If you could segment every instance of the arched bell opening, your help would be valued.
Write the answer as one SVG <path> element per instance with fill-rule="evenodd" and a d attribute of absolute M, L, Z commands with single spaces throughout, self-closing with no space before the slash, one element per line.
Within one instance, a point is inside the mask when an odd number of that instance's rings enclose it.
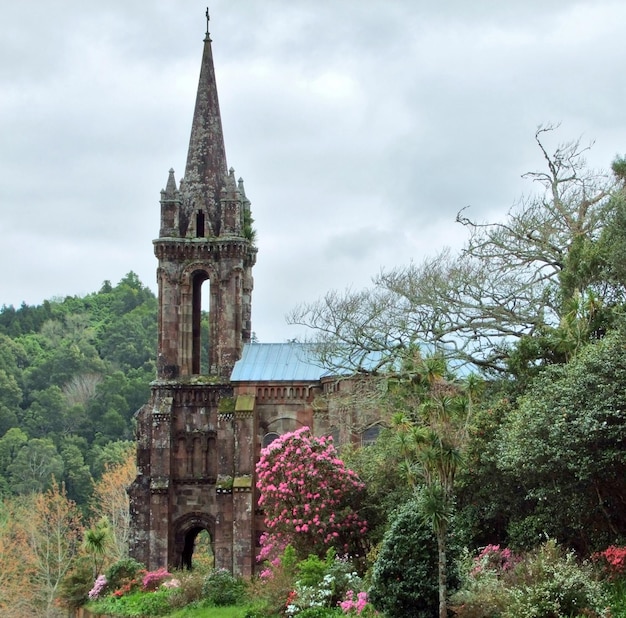
<path fill-rule="evenodd" d="M 204 285 L 209 279 L 208 273 L 202 271 L 197 271 L 192 278 L 192 334 L 193 338 L 192 347 L 192 374 L 196 375 L 209 373 L 209 349 L 210 343 L 209 338 L 210 330 L 209 326 L 210 306 L 210 283 Z"/>
<path fill-rule="evenodd" d="M 198 211 L 196 217 L 196 237 L 201 238 L 205 237 L 206 233 L 205 230 L 205 216 L 202 211 Z"/>

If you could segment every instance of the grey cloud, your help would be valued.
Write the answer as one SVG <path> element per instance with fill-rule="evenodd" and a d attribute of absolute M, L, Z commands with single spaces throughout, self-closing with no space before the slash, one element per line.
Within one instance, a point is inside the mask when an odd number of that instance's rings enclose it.
<path fill-rule="evenodd" d="M 331 288 L 366 285 L 378 269 L 417 260 L 445 243 L 461 242 L 453 215 L 469 203 L 476 217 L 505 212 L 519 195 L 531 189 L 519 175 L 542 164 L 533 142 L 534 129 L 542 122 L 564 121 L 557 139 L 598 138 L 589 158 L 593 165 L 607 168 L 615 154 L 626 151 L 622 85 L 613 68 L 626 60 L 618 28 L 626 17 L 626 5 L 606 0 L 503 2 L 452 0 L 440 4 L 421 0 L 344 0 L 337 2 L 270 0 L 216 0 L 211 7 L 211 30 L 229 163 L 245 180 L 259 234 L 259 255 L 255 273 L 253 327 L 263 342 L 291 337 L 282 317 L 296 302 L 318 298 Z M 104 279 L 116 281 L 131 269 L 153 287 L 156 267 L 151 240 L 159 231 L 159 195 L 170 167 L 183 174 L 204 32 L 204 5 L 184 6 L 173 0 L 162 0 L 150 6 L 119 0 L 97 3 L 69 0 L 55 4 L 32 0 L 3 6 L 3 21 L 8 24 L 0 40 L 0 231 L 7 240 L 0 248 L 0 264 L 12 266 L 3 270 L 0 304 L 38 303 L 49 296 L 85 293 L 98 289 Z"/>

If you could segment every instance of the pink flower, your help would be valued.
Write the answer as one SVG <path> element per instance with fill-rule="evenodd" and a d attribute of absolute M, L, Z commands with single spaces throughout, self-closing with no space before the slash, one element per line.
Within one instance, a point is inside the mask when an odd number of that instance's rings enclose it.
<path fill-rule="evenodd" d="M 343 612 L 347 614 L 354 613 L 360 615 L 368 603 L 367 592 L 358 592 L 355 598 L 353 590 L 347 590 L 344 601 L 340 602 L 339 605 Z"/>
<path fill-rule="evenodd" d="M 342 536 L 356 539 L 367 527 L 350 508 L 343 505 L 344 496 L 349 497 L 351 504 L 364 487 L 355 474 L 344 466 L 330 440 L 321 440 L 312 436 L 309 428 L 302 428 L 290 434 L 285 434 L 271 444 L 271 448 L 263 449 L 257 468 L 257 485 L 259 492 L 259 504 L 264 508 L 266 528 L 270 533 L 270 537 L 264 541 L 263 550 L 281 535 L 281 543 L 297 543 L 293 535 L 316 533 L 319 545 L 333 544 Z"/>

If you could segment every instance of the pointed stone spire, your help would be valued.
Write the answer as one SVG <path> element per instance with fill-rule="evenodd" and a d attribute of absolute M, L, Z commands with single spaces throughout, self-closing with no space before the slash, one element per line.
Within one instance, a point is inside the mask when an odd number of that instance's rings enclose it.
<path fill-rule="evenodd" d="M 247 197 L 245 191 L 244 185 L 244 181 L 241 176 L 238 180 L 238 189 L 242 200 L 243 206 L 242 216 L 245 218 L 249 218 L 250 212 L 251 202 Z M 242 230 L 245 225 L 245 220 L 242 224 Z"/>
<path fill-rule="evenodd" d="M 242 177 L 239 177 L 238 182 L 238 188 L 242 197 L 246 197 L 244 186 L 244 182 Z"/>
<path fill-rule="evenodd" d="M 208 31 L 208 11 L 207 13 L 207 31 L 204 41 L 204 47 L 195 107 L 184 179 L 184 205 L 181 220 L 181 235 L 186 235 L 189 222 L 194 214 L 203 211 L 215 234 L 219 236 L 220 212 L 219 214 L 221 190 L 224 186 L 227 173 L 227 165 L 215 74 L 210 37 Z"/>
<path fill-rule="evenodd" d="M 178 236 L 180 201 L 180 194 L 176 186 L 176 182 L 173 169 L 171 167 L 165 189 L 161 191 L 161 218 L 160 237 L 174 237 Z"/>
<path fill-rule="evenodd" d="M 177 191 L 174 168 L 170 168 L 167 182 L 165 190 L 165 195 L 168 197 L 174 197 Z"/>
<path fill-rule="evenodd" d="M 233 167 L 232 166 L 229 170 L 228 174 L 227 183 L 228 189 L 233 192 L 237 190 L 237 187 L 235 179 L 235 171 Z"/>

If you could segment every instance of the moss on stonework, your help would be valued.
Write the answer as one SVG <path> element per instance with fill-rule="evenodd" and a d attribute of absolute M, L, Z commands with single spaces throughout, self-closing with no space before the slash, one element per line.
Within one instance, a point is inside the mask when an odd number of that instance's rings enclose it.
<path fill-rule="evenodd" d="M 228 379 L 221 376 L 207 375 L 195 375 L 180 377 L 172 380 L 162 379 L 158 379 L 152 382 L 150 386 L 161 386 L 196 385 L 200 386 L 207 385 L 222 385 L 227 386 L 230 384 Z"/>
<path fill-rule="evenodd" d="M 222 414 L 226 413 L 230 413 L 234 412 L 235 408 L 235 399 L 231 397 L 223 397 L 219 400 L 218 407 L 218 412 Z"/>
<path fill-rule="evenodd" d="M 243 394 L 238 396 L 234 407 L 235 411 L 240 412 L 252 412 L 254 409 L 255 399 L 255 395 L 247 394 Z"/>
<path fill-rule="evenodd" d="M 228 475 L 223 475 L 219 474 L 216 483 L 216 489 L 219 491 L 227 491 L 232 490 L 234 481 L 233 477 Z"/>
<path fill-rule="evenodd" d="M 234 478 L 233 483 L 233 489 L 250 489 L 252 486 L 252 477 L 249 475 L 245 475 L 243 476 L 239 476 Z"/>
<path fill-rule="evenodd" d="M 227 384 L 229 383 L 228 379 L 221 376 L 205 375 L 194 375 L 178 380 L 182 383 L 195 384 L 203 385 L 204 384 Z"/>
<path fill-rule="evenodd" d="M 249 209 L 244 209 L 244 217 L 243 236 L 254 246 L 256 239 L 256 230 L 253 226 L 254 220 Z"/>

